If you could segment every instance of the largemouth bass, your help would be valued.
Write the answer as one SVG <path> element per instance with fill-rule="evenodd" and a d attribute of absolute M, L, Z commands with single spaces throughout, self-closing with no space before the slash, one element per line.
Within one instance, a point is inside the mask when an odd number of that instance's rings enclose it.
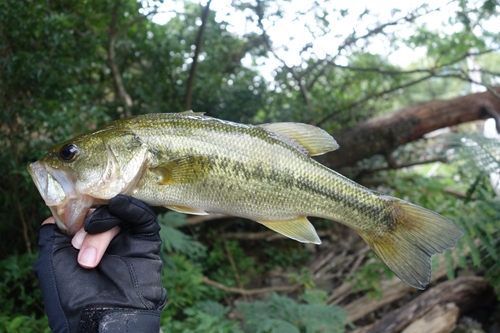
<path fill-rule="evenodd" d="M 71 235 L 81 227 L 85 216 L 91 206 L 107 203 L 109 199 L 120 193 L 133 196 L 153 206 L 163 206 L 176 211 L 189 214 L 221 213 L 254 220 L 279 233 L 301 242 L 322 243 L 307 216 L 313 216 L 334 220 L 354 229 L 397 276 L 415 288 L 423 289 L 430 281 L 430 259 L 432 255 L 453 248 L 464 232 L 451 221 L 433 212 L 405 201 L 369 190 L 319 163 L 310 157 L 337 149 L 338 145 L 328 133 L 312 125 L 293 123 L 276 123 L 253 126 L 228 122 L 189 111 L 175 114 L 150 114 L 114 121 L 92 132 L 78 136 L 54 147 L 38 161 L 31 164 L 28 169 L 46 204 L 51 210 L 60 229 Z"/>

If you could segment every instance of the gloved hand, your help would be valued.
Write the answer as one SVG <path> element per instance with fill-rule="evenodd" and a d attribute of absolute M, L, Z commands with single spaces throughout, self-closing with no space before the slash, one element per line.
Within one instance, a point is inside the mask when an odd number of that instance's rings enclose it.
<path fill-rule="evenodd" d="M 56 226 L 51 224 L 43 225 L 39 230 L 39 242 L 40 252 L 34 266 L 34 271 L 39 281 L 50 326 L 53 332 L 159 332 L 161 312 L 166 302 L 166 291 L 161 285 L 162 262 L 158 255 L 161 247 L 160 230 L 155 214 L 143 202 L 128 196 L 119 195 L 109 201 L 109 205 L 100 207 L 85 220 L 85 230 L 89 233 L 100 233 L 119 225 L 122 231 L 111 241 L 99 265 L 93 269 L 82 268 L 77 262 L 78 250 L 71 245 L 71 237 L 60 232 Z"/>

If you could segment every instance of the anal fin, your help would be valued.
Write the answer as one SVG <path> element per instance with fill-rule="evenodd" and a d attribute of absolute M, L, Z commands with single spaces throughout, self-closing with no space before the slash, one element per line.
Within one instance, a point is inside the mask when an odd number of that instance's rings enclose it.
<path fill-rule="evenodd" d="M 304 243 L 308 243 L 321 244 L 321 241 L 313 225 L 309 221 L 306 217 L 299 217 L 296 219 L 284 221 L 257 221 L 270 229 L 290 238 Z"/>

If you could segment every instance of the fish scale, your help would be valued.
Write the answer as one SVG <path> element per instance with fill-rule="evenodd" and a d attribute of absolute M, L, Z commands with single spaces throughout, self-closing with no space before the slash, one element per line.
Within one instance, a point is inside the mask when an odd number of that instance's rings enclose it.
<path fill-rule="evenodd" d="M 162 206 L 188 214 L 222 213 L 254 220 L 277 232 L 301 242 L 322 243 L 307 216 L 313 216 L 337 221 L 354 229 L 396 275 L 414 287 L 423 289 L 430 281 L 430 259 L 432 255 L 449 249 L 455 245 L 463 233 L 454 223 L 436 213 L 402 200 L 372 191 L 352 181 L 310 158 L 337 149 L 338 145 L 328 133 L 312 125 L 293 123 L 276 123 L 253 126 L 234 123 L 191 112 L 174 114 L 149 114 L 115 121 L 93 132 L 81 135 L 56 146 L 39 161 L 31 164 L 28 169 L 39 191 L 52 212 L 59 227 L 70 235 L 80 228 L 86 213 L 91 206 L 105 203 L 116 194 L 131 195 L 152 206 Z"/>

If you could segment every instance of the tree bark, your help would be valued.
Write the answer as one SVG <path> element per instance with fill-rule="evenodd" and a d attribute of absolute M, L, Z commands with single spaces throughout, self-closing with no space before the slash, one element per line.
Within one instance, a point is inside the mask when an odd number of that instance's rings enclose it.
<path fill-rule="evenodd" d="M 378 154 L 387 156 L 396 148 L 407 143 L 420 139 L 426 134 L 435 130 L 471 121 L 493 117 L 497 119 L 497 128 L 500 111 L 500 99 L 490 92 L 484 92 L 454 98 L 446 100 L 437 100 L 410 106 L 388 114 L 373 118 L 332 134 L 340 146 L 337 152 L 318 158 L 320 162 L 331 168 L 338 168 L 351 165 L 360 160 Z M 500 88 L 496 88 L 495 92 L 500 92 Z"/>

